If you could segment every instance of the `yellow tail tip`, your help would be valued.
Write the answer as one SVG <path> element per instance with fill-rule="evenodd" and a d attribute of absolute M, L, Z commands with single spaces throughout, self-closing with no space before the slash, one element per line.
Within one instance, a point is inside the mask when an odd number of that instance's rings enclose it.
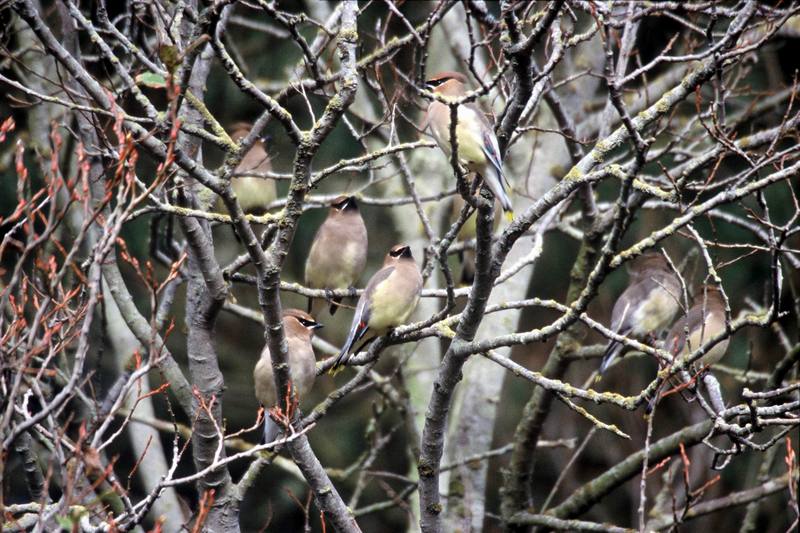
<path fill-rule="evenodd" d="M 508 210 L 504 212 L 504 218 L 505 218 L 507 222 L 511 222 L 513 220 L 514 216 L 514 211 L 512 210 Z"/>
<path fill-rule="evenodd" d="M 274 449 L 266 449 L 259 452 L 259 456 L 263 459 L 270 462 L 270 464 L 278 454 Z"/>

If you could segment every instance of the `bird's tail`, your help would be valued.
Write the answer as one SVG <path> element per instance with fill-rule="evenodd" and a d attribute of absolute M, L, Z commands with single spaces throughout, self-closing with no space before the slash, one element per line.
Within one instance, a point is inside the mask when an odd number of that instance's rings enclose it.
<path fill-rule="evenodd" d="M 339 307 L 339 305 L 343 299 L 339 297 L 335 297 L 331 299 L 331 304 L 329 310 L 330 315 L 332 316 L 335 314 Z"/>
<path fill-rule="evenodd" d="M 617 357 L 622 350 L 624 346 L 620 343 L 615 341 L 611 341 L 605 351 L 602 360 L 599 370 L 599 374 L 603 375 L 606 370 L 610 367 L 613 362 Z"/>
<path fill-rule="evenodd" d="M 504 212 L 509 213 L 513 213 L 513 209 L 511 201 L 507 193 L 504 185 L 505 177 L 502 170 L 490 163 L 486 165 L 486 171 L 482 177 L 484 182 L 491 191 L 495 197 L 500 203 Z"/>
<path fill-rule="evenodd" d="M 322 311 L 326 309 L 329 302 L 327 298 L 308 298 L 307 312 L 311 315 L 316 318 L 321 316 Z"/>
<path fill-rule="evenodd" d="M 270 417 L 268 413 L 265 413 L 264 430 L 263 436 L 264 444 L 270 443 L 278 439 L 283 432 L 283 428 L 278 424 Z"/>
<path fill-rule="evenodd" d="M 352 346 L 365 335 L 368 329 L 366 321 L 362 320 L 352 326 L 347 338 L 331 369 L 333 371 L 346 364 L 349 358 L 351 349 L 354 347 Z"/>
<path fill-rule="evenodd" d="M 697 394 L 697 382 L 701 379 L 699 375 L 692 376 L 690 372 L 684 370 L 679 372 L 677 376 L 670 378 L 669 382 L 671 386 L 678 390 L 681 396 L 685 401 L 690 403 L 696 400 Z"/>

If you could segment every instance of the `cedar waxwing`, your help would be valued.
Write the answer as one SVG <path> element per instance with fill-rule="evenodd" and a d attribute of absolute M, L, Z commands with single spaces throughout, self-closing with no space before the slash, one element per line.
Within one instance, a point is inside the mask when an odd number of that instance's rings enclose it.
<path fill-rule="evenodd" d="M 316 376 L 316 360 L 311 341 L 314 331 L 323 326 L 315 321 L 309 314 L 297 309 L 288 309 L 283 312 L 282 323 L 287 344 L 288 354 L 288 362 L 293 392 L 299 402 L 312 387 Z M 255 396 L 266 409 L 279 405 L 285 412 L 286 408 L 283 401 L 278 401 L 270 351 L 266 345 L 254 369 Z M 264 440 L 265 444 L 276 440 L 283 429 L 270 418 L 268 413 L 265 417 Z"/>
<path fill-rule="evenodd" d="M 265 146 L 266 138 L 261 138 L 255 142 L 234 171 L 234 175 L 231 179 L 231 185 L 244 212 L 258 215 L 266 212 L 266 207 L 276 199 L 276 190 L 275 181 L 271 179 L 246 175 L 249 173 L 262 174 L 271 170 L 270 159 Z M 240 122 L 234 125 L 231 137 L 234 142 L 240 143 L 252 129 L 252 124 Z"/>
<path fill-rule="evenodd" d="M 331 370 L 346 364 L 353 346 L 369 332 L 373 338 L 383 335 L 391 329 L 404 323 L 416 307 L 419 300 L 423 282 L 419 268 L 413 257 L 409 245 L 399 244 L 392 247 L 385 258 L 382 268 L 372 276 L 358 302 L 348 336 Z"/>
<path fill-rule="evenodd" d="M 305 266 L 305 283 L 308 287 L 316 289 L 347 289 L 355 285 L 363 272 L 366 263 L 368 243 L 367 231 L 355 198 L 351 196 L 340 196 L 333 201 L 328 216 L 316 233 Z M 331 316 L 335 313 L 342 298 L 333 298 L 330 308 Z M 311 313 L 313 299 L 309 297 L 307 312 Z"/>
<path fill-rule="evenodd" d="M 709 340 L 725 331 L 725 304 L 719 288 L 713 285 L 705 285 L 699 289 L 693 300 L 692 306 L 686 315 L 676 322 L 668 333 L 665 343 L 665 348 L 675 357 L 689 355 Z M 716 344 L 696 362 L 701 367 L 715 364 L 725 355 L 729 341 L 727 337 Z"/>
<path fill-rule="evenodd" d="M 462 265 L 460 284 L 467 287 L 473 283 L 475 272 L 475 249 L 465 249 L 458 254 Z M 476 222 L 477 214 L 474 210 L 466 221 L 465 221 L 456 237 L 456 241 L 461 243 L 469 241 L 476 238 L 477 234 Z M 450 224 L 455 223 L 459 216 L 461 211 L 466 203 L 460 195 L 456 194 L 453 198 L 450 217 Z M 499 216 L 495 216 L 494 221 L 494 231 L 498 228 L 501 220 Z M 495 199 L 495 212 L 499 212 L 500 206 L 499 202 Z"/>
<path fill-rule="evenodd" d="M 504 186 L 504 181 L 510 187 L 503 171 L 497 139 L 491 126 L 481 111 L 471 103 L 458 106 L 456 130 L 458 153 L 461 163 L 471 171 L 479 175 L 506 212 L 512 212 L 512 205 Z M 429 105 L 422 129 L 430 125 L 432 133 L 438 145 L 449 157 L 451 150 L 450 127 L 450 108 L 445 104 L 434 100 Z M 456 72 L 443 72 L 426 81 L 426 87 L 435 93 L 446 97 L 457 98 L 465 94 L 466 76 Z"/>
<path fill-rule="evenodd" d="M 629 285 L 616 301 L 612 311 L 611 328 L 617 334 L 641 340 L 650 335 L 655 335 L 669 325 L 680 308 L 682 297 L 682 289 L 679 277 L 673 272 L 665 258 L 660 253 L 646 253 L 634 261 L 630 270 L 631 279 Z M 601 376 L 623 349 L 624 345 L 612 340 L 605 351 L 599 371 Z"/>

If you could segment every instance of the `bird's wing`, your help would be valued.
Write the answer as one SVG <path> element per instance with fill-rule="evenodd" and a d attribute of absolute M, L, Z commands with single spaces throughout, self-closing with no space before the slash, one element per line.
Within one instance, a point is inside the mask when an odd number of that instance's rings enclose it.
<path fill-rule="evenodd" d="M 633 278 L 632 282 L 623 292 L 616 301 L 612 310 L 610 329 L 620 335 L 628 337 L 635 332 L 637 314 L 641 307 L 651 295 L 650 291 L 652 287 L 651 280 L 642 278 L 641 279 Z M 623 345 L 616 341 L 610 340 L 603 357 L 600 369 L 602 375 L 617 356 L 623 349 Z"/>
<path fill-rule="evenodd" d="M 361 298 L 360 298 L 357 306 L 356 315 L 360 315 L 360 321 L 366 326 L 369 322 L 369 320 L 372 310 L 369 305 L 372 301 L 373 294 L 379 285 L 391 275 L 395 271 L 396 267 L 394 266 L 387 266 L 378 271 L 370 280 Z M 358 313 L 360 309 L 362 313 Z"/>
<path fill-rule="evenodd" d="M 377 286 L 383 281 L 390 276 L 395 269 L 393 265 L 381 269 L 370 279 L 364 292 L 359 299 L 356 308 L 348 336 L 336 361 L 334 367 L 338 366 L 345 363 L 354 344 L 360 340 L 367 332 L 371 312 L 370 305 L 371 297 Z"/>
<path fill-rule="evenodd" d="M 633 278 L 631 283 L 617 300 L 612 312 L 612 329 L 621 334 L 626 330 L 641 329 L 643 325 L 634 321 L 643 319 L 640 312 L 643 308 L 652 308 L 654 297 L 663 296 L 664 284 L 652 276 L 641 275 Z"/>
<path fill-rule="evenodd" d="M 634 292 L 632 289 L 636 286 L 631 286 L 623 292 L 617 300 L 612 310 L 611 325 L 610 329 L 616 333 L 624 335 L 630 330 L 630 324 L 634 310 Z"/>
<path fill-rule="evenodd" d="M 483 113 L 477 106 L 471 104 L 464 106 L 474 113 L 482 129 L 482 145 L 483 151 L 487 159 L 510 188 L 511 186 L 504 174 L 501 156 L 498 142 L 493 130 L 492 126 Z"/>
<path fill-rule="evenodd" d="M 483 149 L 486 156 L 508 187 L 510 188 L 511 185 L 506 177 L 502 167 L 502 162 L 500 156 L 500 152 L 496 137 L 489 126 L 483 131 Z"/>
<path fill-rule="evenodd" d="M 620 335 L 626 336 L 631 332 L 630 318 L 633 313 L 633 301 L 629 292 L 631 288 L 630 286 L 617 300 L 612 310 L 611 330 Z M 624 348 L 624 345 L 615 340 L 609 340 L 608 344 L 604 352 L 598 374 L 603 375 Z"/>
<path fill-rule="evenodd" d="M 330 238 L 332 233 L 331 228 L 330 218 L 326 218 L 313 237 L 311 246 L 308 254 L 306 260 L 304 278 L 306 285 L 315 288 L 321 288 L 321 280 L 315 279 L 320 277 L 318 272 L 319 266 L 325 259 L 323 248 L 323 242 Z"/>

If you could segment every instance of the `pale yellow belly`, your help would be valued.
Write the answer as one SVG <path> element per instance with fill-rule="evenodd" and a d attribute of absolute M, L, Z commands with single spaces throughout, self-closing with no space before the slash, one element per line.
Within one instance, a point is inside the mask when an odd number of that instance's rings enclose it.
<path fill-rule="evenodd" d="M 369 326 L 376 334 L 383 334 L 388 330 L 405 323 L 413 312 L 419 300 L 419 294 L 415 292 L 397 290 L 392 282 L 397 274 L 395 271 L 386 281 L 379 286 L 373 294 Z"/>
<path fill-rule="evenodd" d="M 688 341 L 685 345 L 682 353 L 682 357 L 686 357 L 724 330 L 724 318 L 712 313 L 707 316 L 705 328 L 695 331 L 689 335 Z M 696 364 L 703 366 L 715 364 L 721 360 L 725 354 L 730 340 L 726 338 L 718 343 L 705 354 L 700 359 Z"/>
<path fill-rule="evenodd" d="M 251 177 L 241 177 L 237 178 L 233 178 L 231 184 L 234 191 L 244 212 L 263 211 L 276 197 L 276 190 L 274 181 L 270 179 L 263 179 Z"/>
<path fill-rule="evenodd" d="M 460 107 L 458 114 L 458 122 L 456 126 L 456 133 L 458 144 L 459 161 L 473 171 L 481 173 L 487 162 L 483 148 L 482 131 L 483 126 L 479 119 L 471 109 Z M 433 131 L 438 143 L 447 156 L 451 153 L 449 109 L 445 105 L 445 110 L 441 110 L 442 116 L 446 113 L 448 118 L 433 126 Z"/>

